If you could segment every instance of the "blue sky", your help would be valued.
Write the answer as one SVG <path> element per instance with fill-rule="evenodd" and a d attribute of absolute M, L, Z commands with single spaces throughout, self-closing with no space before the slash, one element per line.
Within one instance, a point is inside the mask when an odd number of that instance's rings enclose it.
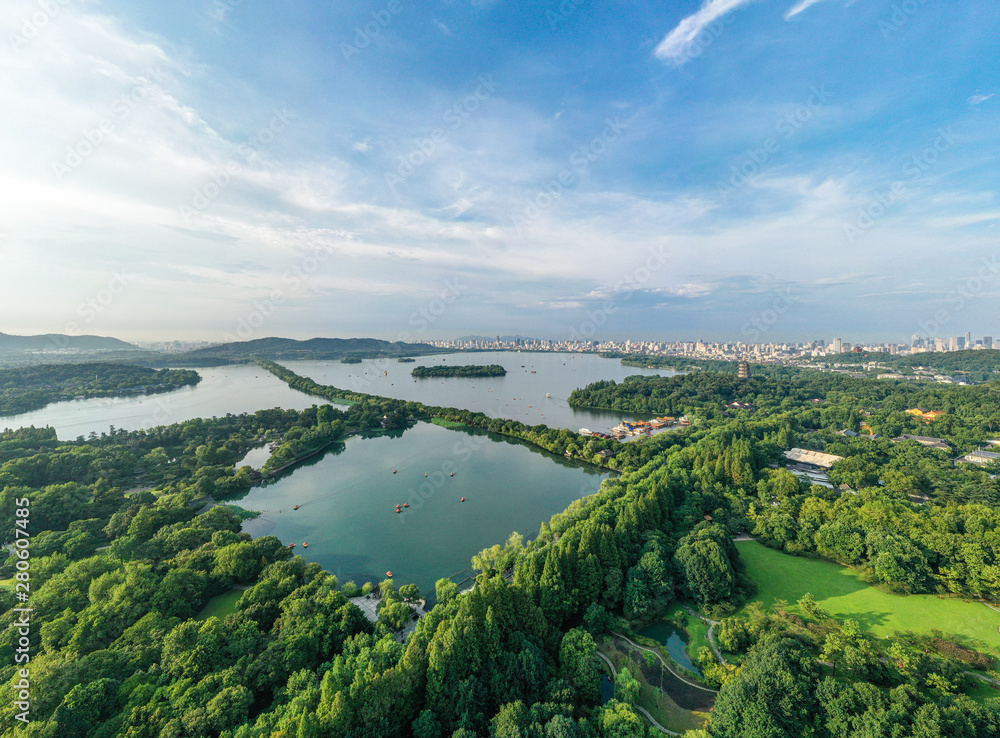
<path fill-rule="evenodd" d="M 947 4 L 930 0 L 707 0 L 661 3 L 608 0 L 525 3 L 484 0 L 265 3 L 258 0 L 178 0 L 169 4 L 89 0 L 12 0 L 5 5 L 0 50 L 5 135 L 0 138 L 0 255 L 4 258 L 1 331 L 92 333 L 135 339 L 363 336 L 414 340 L 512 332 L 556 339 L 567 337 L 747 340 L 907 340 L 913 333 L 1000 335 L 998 39 L 1000 7 L 992 0 Z"/>

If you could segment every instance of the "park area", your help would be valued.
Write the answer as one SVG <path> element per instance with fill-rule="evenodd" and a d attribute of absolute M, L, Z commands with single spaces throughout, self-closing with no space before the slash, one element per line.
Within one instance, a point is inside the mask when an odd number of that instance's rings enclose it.
<path fill-rule="evenodd" d="M 890 636 L 896 631 L 911 631 L 925 635 L 939 630 L 944 637 L 993 656 L 1000 657 L 1000 613 L 978 602 L 951 596 L 925 595 L 900 596 L 884 592 L 866 583 L 855 570 L 830 562 L 789 555 L 748 540 L 736 542 L 739 553 L 759 591 L 753 600 L 766 606 L 783 599 L 792 605 L 804 595 L 810 593 L 820 607 L 840 620 L 853 619 L 878 637 Z"/>

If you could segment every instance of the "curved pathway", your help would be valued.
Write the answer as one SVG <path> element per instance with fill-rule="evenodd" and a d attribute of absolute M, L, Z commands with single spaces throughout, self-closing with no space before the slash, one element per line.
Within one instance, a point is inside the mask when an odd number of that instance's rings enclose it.
<path fill-rule="evenodd" d="M 715 640 L 714 635 L 714 628 L 722 623 L 720 621 L 712 620 L 695 612 L 685 605 L 685 610 L 691 615 L 709 624 L 709 628 L 707 634 L 707 638 L 711 648 L 715 656 L 720 663 L 724 665 L 728 665 L 728 663 L 722 654 L 721 650 Z"/>
<path fill-rule="evenodd" d="M 718 691 L 692 681 L 677 673 L 663 657 L 659 652 L 652 649 L 635 643 L 625 636 L 618 633 L 612 633 L 613 636 L 621 639 L 638 649 L 651 653 L 658 658 L 665 668 L 678 679 L 683 682 L 694 688 L 718 695 Z"/>
<path fill-rule="evenodd" d="M 666 734 L 673 736 L 679 736 L 682 734 L 666 728 L 659 723 L 646 709 L 638 705 L 633 705 L 634 709 L 641 714 L 656 728 Z M 595 655 L 601 659 L 610 669 L 613 677 L 617 677 L 617 671 L 612 661 L 604 654 L 596 650 Z"/>

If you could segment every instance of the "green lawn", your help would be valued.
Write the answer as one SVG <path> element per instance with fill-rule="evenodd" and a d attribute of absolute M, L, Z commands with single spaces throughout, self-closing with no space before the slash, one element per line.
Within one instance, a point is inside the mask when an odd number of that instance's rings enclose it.
<path fill-rule="evenodd" d="M 449 429 L 458 430 L 470 427 L 463 423 L 438 417 L 433 417 L 430 422 L 436 425 Z"/>
<path fill-rule="evenodd" d="M 928 633 L 935 629 L 962 643 L 987 653 L 1000 656 L 1000 614 L 977 602 L 966 602 L 957 598 L 940 598 L 935 595 L 898 596 L 881 591 L 865 583 L 856 571 L 830 562 L 793 556 L 768 548 L 754 541 L 738 541 L 736 545 L 751 577 L 760 589 L 755 599 L 767 606 L 781 598 L 793 605 L 808 591 L 823 609 L 840 619 L 853 618 L 877 636 L 889 636 L 896 630 Z"/>
<path fill-rule="evenodd" d="M 0 579 L 0 587 L 6 587 L 4 588 L 14 589 L 14 581 L 13 577 L 5 579 Z"/>
<path fill-rule="evenodd" d="M 236 589 L 232 589 L 227 592 L 211 598 L 202 611 L 195 616 L 195 620 L 205 620 L 212 616 L 222 619 L 227 615 L 236 611 L 236 604 L 244 590 Z"/>
<path fill-rule="evenodd" d="M 687 612 L 681 602 L 670 608 L 660 620 L 671 621 L 679 613 L 684 613 L 687 617 L 687 624 L 683 629 L 687 635 L 686 651 L 693 662 L 697 663 L 696 657 L 701 647 L 711 649 L 707 638 L 709 627 L 707 623 Z M 688 603 L 692 610 L 697 610 L 697 606 L 693 603 Z"/>

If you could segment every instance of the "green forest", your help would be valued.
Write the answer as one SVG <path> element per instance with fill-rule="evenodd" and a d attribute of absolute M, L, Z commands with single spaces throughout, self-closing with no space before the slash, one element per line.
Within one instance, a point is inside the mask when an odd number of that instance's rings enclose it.
<path fill-rule="evenodd" d="M 0 706 L 7 735 L 50 736 L 372 737 L 620 738 L 658 735 L 643 715 L 635 681 L 623 672 L 609 701 L 600 699 L 598 655 L 613 632 L 630 632 L 681 603 L 720 622 L 715 632 L 726 664 L 705 648 L 699 659 L 706 683 L 720 689 L 708 724 L 687 738 L 979 737 L 1000 734 L 1000 706 L 980 674 L 996 678 L 996 654 L 975 649 L 947 630 L 932 638 L 902 632 L 876 639 L 862 617 L 831 616 L 811 596 L 763 607 L 733 537 L 745 533 L 786 554 L 827 559 L 855 568 L 869 583 L 887 591 L 996 602 L 1000 597 L 1000 494 L 990 469 L 955 464 L 952 457 L 1000 433 L 1000 385 L 964 387 L 883 383 L 824 374 L 742 380 L 709 372 L 596 383 L 573 394 L 577 406 L 689 415 L 691 427 L 627 444 L 446 409 L 325 387 L 273 363 L 259 361 L 289 385 L 343 406 L 322 405 L 299 411 L 271 410 L 62 442 L 51 429 L 22 429 L 0 433 L 0 526 L 5 540 L 14 540 L 18 508 L 31 510 L 32 701 L 31 724 L 15 729 L 13 701 Z M 402 643 L 397 636 L 417 596 L 412 586 L 382 581 L 378 621 L 373 624 L 347 599 L 360 589 L 293 554 L 282 540 L 241 534 L 239 514 L 226 507 L 201 508 L 206 494 L 223 497 L 257 483 L 248 467 L 234 468 L 250 446 L 279 437 L 280 463 L 289 463 L 356 429 L 399 427 L 431 417 L 483 428 L 585 458 L 590 447 L 621 450 L 609 463 L 623 472 L 543 525 L 531 541 L 517 534 L 475 556 L 476 585 L 462 594 L 451 580 L 438 581 L 435 605 Z M 782 468 L 782 452 L 795 446 L 838 454 L 829 478 L 845 490 L 811 486 Z M 14 590 L 1 586 L 0 679 L 16 685 Z M 213 597 L 234 591 L 241 591 L 231 614 L 194 618 Z M 956 454 L 889 439 L 901 433 L 932 435 L 952 444 Z M 947 412 L 929 425 L 904 411 L 916 405 Z M 0 579 L 17 576 L 17 552 L 0 567 Z M 731 412 L 725 406 L 738 400 L 754 407 Z M 855 438 L 838 434 L 846 428 L 865 432 Z"/>
<path fill-rule="evenodd" d="M 417 378 L 462 377 L 501 377 L 506 375 L 506 369 L 500 365 L 493 364 L 489 365 L 446 365 L 430 367 L 418 366 L 412 370 L 411 375 Z"/>
<path fill-rule="evenodd" d="M 0 369 L 0 415 L 12 415 L 39 409 L 53 402 L 82 398 L 125 396 L 166 392 L 197 384 L 202 378 L 193 370 L 169 369 L 156 370 L 144 367 L 106 363 L 90 363 L 31 366 L 20 368 Z"/>

